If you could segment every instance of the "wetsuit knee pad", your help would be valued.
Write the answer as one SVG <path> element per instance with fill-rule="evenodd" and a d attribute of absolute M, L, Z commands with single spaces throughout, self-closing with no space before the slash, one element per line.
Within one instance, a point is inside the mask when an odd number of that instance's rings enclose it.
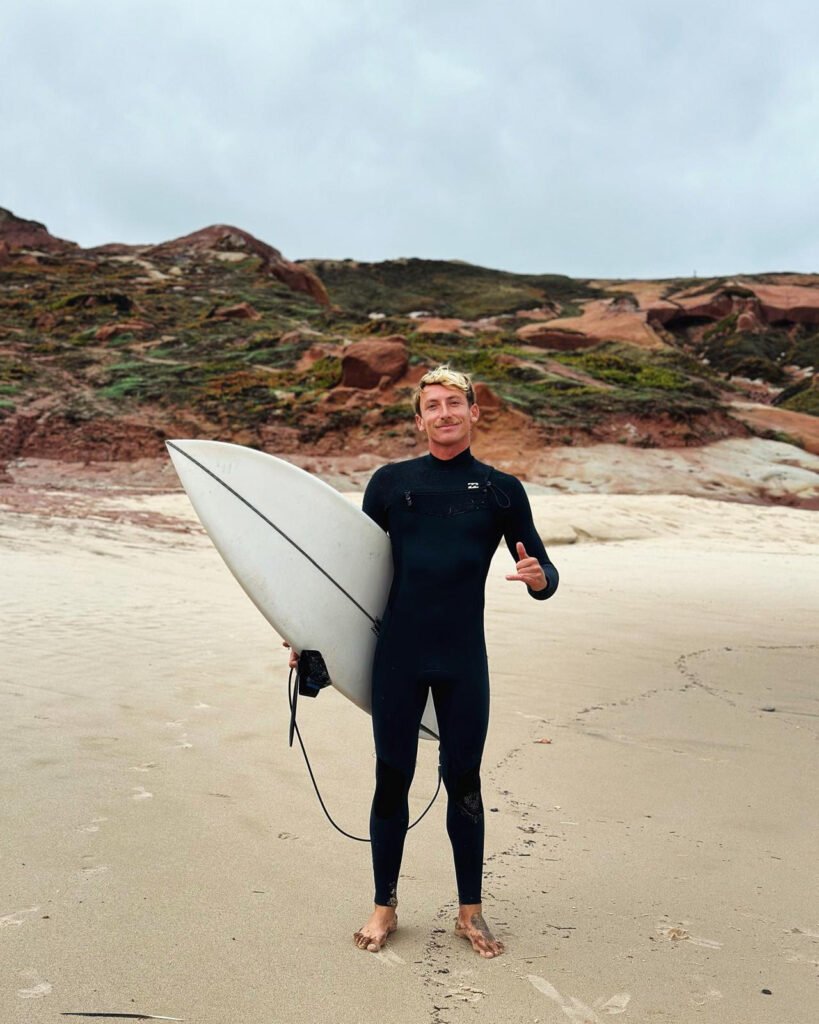
<path fill-rule="evenodd" d="M 377 818 L 390 818 L 397 814 L 404 804 L 409 787 L 405 773 L 378 758 L 376 766 L 376 784 L 373 805 L 373 812 Z"/>
<path fill-rule="evenodd" d="M 476 820 L 483 816 L 483 808 L 481 792 L 480 769 L 478 766 L 458 775 L 447 787 L 451 797 L 458 809 L 471 819 Z"/>

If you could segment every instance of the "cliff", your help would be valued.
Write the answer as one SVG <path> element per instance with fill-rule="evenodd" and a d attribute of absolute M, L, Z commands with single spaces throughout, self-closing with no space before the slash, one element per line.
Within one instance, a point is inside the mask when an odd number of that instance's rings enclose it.
<path fill-rule="evenodd" d="M 819 399 L 814 368 L 819 364 L 819 276 L 781 273 L 702 280 L 635 281 L 579 280 L 560 275 L 520 275 L 454 262 L 407 259 L 374 264 L 325 260 L 290 262 L 276 249 L 235 226 L 216 225 L 172 241 L 142 246 L 111 244 L 88 249 L 50 235 L 45 226 L 0 209 L 0 465 L 24 458 L 103 462 L 163 457 L 166 437 L 195 435 L 251 444 L 302 461 L 361 457 L 363 466 L 421 451 L 408 403 L 413 386 L 427 367 L 447 360 L 481 381 L 481 456 L 532 478 L 532 451 L 616 443 L 624 447 L 691 449 L 734 438 L 768 437 L 819 454 Z"/>

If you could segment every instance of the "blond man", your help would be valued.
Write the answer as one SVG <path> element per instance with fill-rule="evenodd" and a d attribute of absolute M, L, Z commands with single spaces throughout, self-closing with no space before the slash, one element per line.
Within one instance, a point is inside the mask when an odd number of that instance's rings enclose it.
<path fill-rule="evenodd" d="M 492 556 L 503 538 L 516 564 L 506 579 L 525 584 L 530 595 L 539 601 L 553 596 L 559 578 L 534 527 L 527 496 L 519 480 L 475 459 L 470 450 L 471 435 L 480 413 L 469 377 L 442 365 L 423 376 L 414 395 L 415 422 L 428 444 L 427 456 L 384 466 L 373 475 L 364 496 L 363 510 L 390 535 L 395 570 L 393 584 L 379 634 L 372 677 L 372 715 L 376 754 L 376 784 L 370 819 L 375 892 L 373 913 L 353 938 L 359 949 L 377 953 L 397 926 L 397 887 L 408 820 L 408 794 L 415 767 L 419 726 L 428 695 L 431 691 L 439 727 L 441 770 L 448 797 L 447 829 L 453 850 L 459 905 L 456 933 L 469 941 L 478 954 L 489 959 L 503 952 L 503 945 L 492 933 L 482 913 L 484 818 L 481 795 L 480 768 L 489 715 L 489 683 L 483 625 L 485 581 Z"/>

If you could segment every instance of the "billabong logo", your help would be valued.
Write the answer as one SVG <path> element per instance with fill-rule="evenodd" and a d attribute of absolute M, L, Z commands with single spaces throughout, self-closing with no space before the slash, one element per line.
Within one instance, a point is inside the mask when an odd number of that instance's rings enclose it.
<path fill-rule="evenodd" d="M 478 482 L 468 482 L 467 487 L 470 490 L 479 489 L 479 485 L 480 486 Z"/>

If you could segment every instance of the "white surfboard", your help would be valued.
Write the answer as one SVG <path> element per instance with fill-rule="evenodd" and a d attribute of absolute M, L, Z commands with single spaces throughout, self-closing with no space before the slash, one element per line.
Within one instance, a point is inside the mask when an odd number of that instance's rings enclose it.
<path fill-rule="evenodd" d="M 273 628 L 297 650 L 320 650 L 333 685 L 360 708 L 370 713 L 371 670 L 379 622 L 387 601 L 393 573 L 390 543 L 386 533 L 329 485 L 287 462 L 254 449 L 228 443 L 200 440 L 174 440 L 166 443 L 175 468 L 201 523 L 236 579 Z M 420 736 L 437 739 L 437 722 L 430 697 L 422 719 Z"/>

